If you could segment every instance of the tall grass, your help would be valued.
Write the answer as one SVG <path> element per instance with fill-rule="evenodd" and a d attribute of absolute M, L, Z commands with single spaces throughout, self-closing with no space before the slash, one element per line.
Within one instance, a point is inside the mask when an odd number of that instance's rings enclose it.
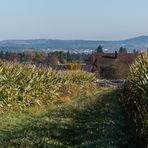
<path fill-rule="evenodd" d="M 95 88 L 96 88 L 95 77 L 94 75 L 86 72 L 80 71 L 62 71 L 58 72 L 53 70 L 49 68 L 40 68 L 30 65 L 23 65 L 14 63 L 2 62 L 1 60 L 0 65 L 0 111 L 7 109 L 18 110 L 25 110 L 29 107 L 39 105 L 37 106 L 48 105 L 54 103 L 58 101 L 62 101 L 68 96 L 74 96 L 94 92 Z"/>

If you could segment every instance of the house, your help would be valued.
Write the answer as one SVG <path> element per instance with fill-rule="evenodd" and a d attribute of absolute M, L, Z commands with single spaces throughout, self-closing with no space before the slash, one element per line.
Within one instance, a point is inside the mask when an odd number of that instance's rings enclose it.
<path fill-rule="evenodd" d="M 104 78 L 109 77 L 107 78 L 114 77 L 110 75 L 112 75 L 116 74 L 115 78 L 118 77 L 125 77 L 129 69 L 129 66 L 133 63 L 137 56 L 136 54 L 131 53 L 127 53 L 117 54 L 117 52 L 113 53 L 98 53 L 94 52 L 89 58 L 87 62 L 87 64 L 91 64 L 92 65 L 91 72 L 97 73 L 98 77 L 102 77 Z M 119 76 L 120 75 L 122 76 Z"/>

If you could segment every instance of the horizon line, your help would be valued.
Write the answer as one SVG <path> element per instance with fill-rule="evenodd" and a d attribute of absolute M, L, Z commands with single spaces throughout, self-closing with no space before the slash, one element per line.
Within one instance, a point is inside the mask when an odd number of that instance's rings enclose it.
<path fill-rule="evenodd" d="M 25 38 L 23 39 L 24 38 L 17 39 L 19 38 L 13 39 L 6 39 L 0 40 L 0 42 L 7 41 L 16 41 L 31 40 L 57 40 L 61 41 L 59 40 L 63 41 L 61 40 L 66 41 L 122 41 L 131 39 L 141 37 L 148 37 L 148 35 L 140 35 L 138 36 L 139 35 L 135 36 L 129 37 L 122 39 L 117 40 L 119 39 L 111 39 L 113 40 L 109 39 L 102 39 L 104 40 L 100 39 L 64 39 L 60 38 L 62 39 L 58 38 Z"/>

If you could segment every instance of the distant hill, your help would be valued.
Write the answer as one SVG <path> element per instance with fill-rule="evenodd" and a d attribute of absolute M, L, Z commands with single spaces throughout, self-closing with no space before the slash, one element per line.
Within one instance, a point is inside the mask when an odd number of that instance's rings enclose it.
<path fill-rule="evenodd" d="M 148 45 L 148 36 L 140 36 L 138 37 L 132 38 L 127 40 L 123 40 L 124 43 L 127 44 L 135 44 Z"/>
<path fill-rule="evenodd" d="M 0 41 L 0 50 L 13 50 L 18 51 L 26 49 L 32 49 L 39 50 L 43 49 L 47 50 L 48 48 L 53 49 L 58 49 L 62 48 L 66 50 L 75 50 L 84 49 L 88 49 L 95 50 L 98 45 L 102 45 L 103 47 L 108 49 L 111 51 L 113 51 L 119 49 L 119 47 L 123 46 L 130 50 L 142 48 L 148 49 L 148 36 L 140 36 L 138 37 L 137 37 L 125 40 L 115 41 L 100 41 L 82 40 L 60 40 L 44 39 L 26 40 L 8 40 Z"/>

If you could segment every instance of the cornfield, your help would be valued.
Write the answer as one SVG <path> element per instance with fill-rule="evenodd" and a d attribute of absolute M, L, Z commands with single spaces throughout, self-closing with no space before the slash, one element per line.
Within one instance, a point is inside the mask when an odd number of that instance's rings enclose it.
<path fill-rule="evenodd" d="M 148 99 L 148 53 L 143 53 L 145 54 L 141 54 L 140 56 L 131 67 L 131 68 L 128 78 L 128 82 L 130 89 L 130 91 L 131 89 L 133 94 L 136 98 L 140 98 L 137 100 L 136 101 L 142 106 L 145 111 L 147 107 L 146 107 Z"/>
<path fill-rule="evenodd" d="M 140 139 L 147 139 L 148 137 L 148 54 L 147 52 L 140 55 L 132 66 L 131 65 L 130 71 L 128 76 L 127 81 L 125 85 L 123 95 L 124 95 L 122 101 L 130 118 L 133 122 L 135 126 L 136 133 Z"/>
<path fill-rule="evenodd" d="M 96 88 L 95 77 L 93 74 L 81 71 L 58 71 L 60 72 L 55 71 L 50 68 L 41 68 L 31 65 L 20 65 L 22 64 L 3 62 L 1 60 L 0 65 L 0 111 L 2 111 L 6 109 L 13 110 L 25 110 L 29 107 L 37 105 L 37 106 L 48 105 L 56 102 L 57 101 L 62 101 L 61 98 L 63 98 L 67 96 L 74 96 L 79 95 L 79 93 L 83 95 L 89 92 L 94 92 L 95 88 Z"/>

